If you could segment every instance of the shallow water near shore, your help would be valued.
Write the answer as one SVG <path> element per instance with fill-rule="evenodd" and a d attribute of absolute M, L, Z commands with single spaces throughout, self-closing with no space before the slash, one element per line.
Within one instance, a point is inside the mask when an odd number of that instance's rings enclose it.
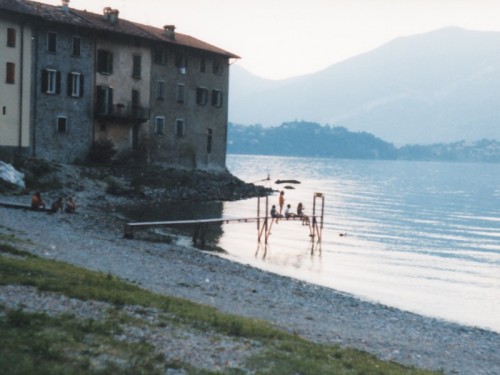
<path fill-rule="evenodd" d="M 295 208 L 299 201 L 305 204 L 306 213 L 312 214 L 314 192 L 321 192 L 325 195 L 324 220 L 321 243 L 311 242 L 309 227 L 301 225 L 300 221 L 282 221 L 272 226 L 268 246 L 258 244 L 257 224 L 253 222 L 224 224 L 213 229 L 212 234 L 227 254 L 221 255 L 235 261 L 340 290 L 365 299 L 421 314 L 500 332 L 500 212 L 500 165 L 394 161 L 369 161 L 229 155 L 227 164 L 231 173 L 246 181 L 285 191 L 285 203 Z M 257 198 L 235 202 L 199 204 L 186 203 L 179 205 L 156 207 L 131 214 L 134 220 L 167 220 L 222 217 L 227 218 L 257 217 Z M 299 180 L 301 184 L 274 184 L 278 180 Z M 278 192 L 269 198 L 269 205 L 278 204 Z M 317 199 L 316 214 L 321 212 Z M 295 189 L 283 189 L 290 185 Z"/>

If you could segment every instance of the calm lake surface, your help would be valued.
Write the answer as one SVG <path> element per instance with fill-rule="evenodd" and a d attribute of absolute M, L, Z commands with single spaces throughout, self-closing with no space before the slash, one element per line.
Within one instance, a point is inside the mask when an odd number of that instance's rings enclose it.
<path fill-rule="evenodd" d="M 299 202 L 303 202 L 307 214 L 312 214 L 314 192 L 322 192 L 325 198 L 323 231 L 321 244 L 311 242 L 309 228 L 298 221 L 282 221 L 273 225 L 267 246 L 257 244 L 257 223 L 225 223 L 217 232 L 218 244 L 228 252 L 224 257 L 276 273 L 289 276 L 336 289 L 366 299 L 421 314 L 500 332 L 500 164 L 479 164 L 391 161 L 370 161 L 228 155 L 227 166 L 232 173 L 247 182 L 258 182 L 270 175 L 270 180 L 258 183 L 279 190 L 287 184 L 275 184 L 275 180 L 300 180 L 293 190 L 285 189 L 285 204 L 291 204 L 294 210 Z M 257 217 L 257 198 L 241 201 L 168 210 L 177 213 L 175 218 L 211 217 Z M 269 198 L 269 205 L 278 204 L 278 192 Z M 320 213 L 321 201 L 317 199 L 316 214 Z M 163 210 L 162 219 L 174 218 Z"/>

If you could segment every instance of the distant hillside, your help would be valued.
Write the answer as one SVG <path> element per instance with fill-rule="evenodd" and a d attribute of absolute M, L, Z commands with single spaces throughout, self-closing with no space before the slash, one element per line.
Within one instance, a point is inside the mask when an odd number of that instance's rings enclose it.
<path fill-rule="evenodd" d="M 351 133 L 347 129 L 340 127 L 321 126 L 315 123 L 299 122 L 289 122 L 277 127 L 265 127 L 261 125 L 245 126 L 230 124 L 228 132 L 228 153 L 294 156 L 306 156 L 364 159 L 391 159 L 395 157 L 395 149 L 393 145 L 383 141 L 367 133 Z"/>
<path fill-rule="evenodd" d="M 334 65 L 317 73 L 284 80 L 273 81 L 260 78 L 245 71 L 236 64 L 231 67 L 229 120 L 234 123 L 273 126 L 289 121 L 302 120 L 325 124 L 341 125 L 353 131 L 368 132 L 397 145 L 412 144 L 450 143 L 462 140 L 471 141 L 486 138 L 500 140 L 500 33 L 471 31 L 455 28 L 447 28 L 424 34 L 399 38 L 372 51 Z"/>
<path fill-rule="evenodd" d="M 239 154 L 314 157 L 324 157 L 354 159 L 418 160 L 433 161 L 494 162 L 500 162 L 500 141 L 485 140 L 470 143 L 464 141 L 448 144 L 436 144 L 424 146 L 418 145 L 409 145 L 399 148 L 366 132 L 351 132 L 342 127 L 322 126 L 316 123 L 304 122 L 288 122 L 276 127 L 265 127 L 261 125 L 237 125 L 230 123 L 228 130 L 228 153 Z"/>

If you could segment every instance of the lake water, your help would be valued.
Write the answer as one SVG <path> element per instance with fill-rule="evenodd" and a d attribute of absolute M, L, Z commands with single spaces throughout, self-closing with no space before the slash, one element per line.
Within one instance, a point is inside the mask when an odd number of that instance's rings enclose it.
<path fill-rule="evenodd" d="M 273 225 L 267 246 L 257 244 L 257 223 L 234 223 L 222 225 L 217 234 L 219 245 L 228 252 L 224 257 L 263 269 L 336 289 L 366 299 L 421 314 L 500 332 L 500 164 L 464 164 L 425 162 L 347 160 L 228 155 L 227 166 L 232 173 L 247 182 L 255 182 L 276 189 L 283 189 L 284 185 L 275 184 L 274 180 L 300 180 L 300 184 L 289 185 L 296 189 L 284 189 L 286 202 L 295 209 L 298 202 L 304 203 L 307 213 L 312 214 L 314 192 L 323 193 L 325 198 L 323 231 L 321 244 L 311 243 L 309 228 L 298 221 L 282 221 Z M 257 198 L 243 201 L 213 204 L 183 211 L 183 217 L 257 217 Z M 269 198 L 269 204 L 278 204 L 278 193 Z M 316 205 L 316 213 L 321 212 L 320 205 Z M 269 175 L 271 180 L 261 182 Z"/>

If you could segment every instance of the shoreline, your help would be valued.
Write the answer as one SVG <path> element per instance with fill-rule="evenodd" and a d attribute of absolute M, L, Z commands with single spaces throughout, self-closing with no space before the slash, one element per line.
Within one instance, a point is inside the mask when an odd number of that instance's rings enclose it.
<path fill-rule="evenodd" d="M 110 210 L 105 213 L 95 207 L 113 207 L 113 198 L 90 192 L 87 197 L 79 196 L 80 206 L 75 214 L 51 214 L 11 209 L 0 207 L 0 233 L 14 235 L 18 238 L 31 241 L 22 243 L 23 248 L 40 256 L 63 261 L 114 275 L 152 291 L 189 299 L 196 302 L 214 306 L 224 312 L 265 320 L 280 328 L 319 343 L 336 344 L 366 351 L 382 359 L 433 370 L 443 369 L 446 374 L 479 374 L 491 375 L 500 373 L 500 334 L 490 331 L 431 318 L 366 301 L 339 291 L 271 273 L 186 246 L 123 239 L 123 219 Z M 18 203 L 27 197 L 12 197 L 7 200 Z"/>

